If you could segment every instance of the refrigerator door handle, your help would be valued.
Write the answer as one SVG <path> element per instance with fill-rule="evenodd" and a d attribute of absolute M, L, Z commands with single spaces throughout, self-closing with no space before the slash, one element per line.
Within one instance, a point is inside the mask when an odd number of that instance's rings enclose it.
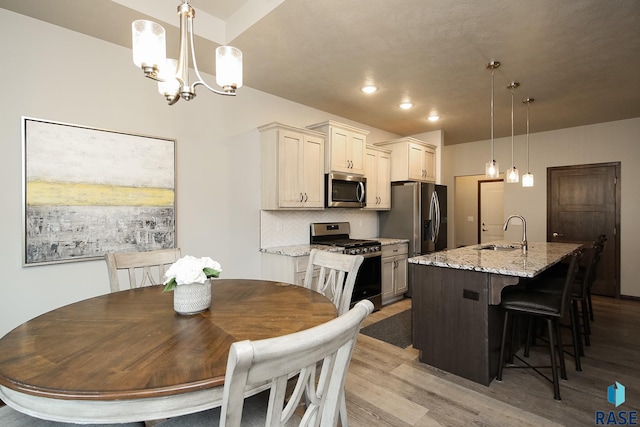
<path fill-rule="evenodd" d="M 437 199 L 437 195 L 434 190 L 431 196 L 429 217 L 431 228 L 431 241 L 436 242 L 437 229 L 438 219 L 438 209 L 437 211 L 438 204 Z"/>
<path fill-rule="evenodd" d="M 438 238 L 441 222 L 441 215 L 439 199 L 437 194 L 434 190 L 433 197 L 434 195 L 435 207 L 435 211 L 436 219 L 434 227 L 435 227 L 435 231 L 433 239 L 433 240 L 435 244 L 438 239 Z"/>

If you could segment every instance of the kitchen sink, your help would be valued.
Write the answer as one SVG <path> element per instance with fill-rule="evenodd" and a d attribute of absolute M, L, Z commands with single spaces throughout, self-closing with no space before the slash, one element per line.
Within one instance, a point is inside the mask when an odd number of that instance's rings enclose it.
<path fill-rule="evenodd" d="M 522 248 L 520 247 L 522 246 L 515 244 L 507 244 L 503 245 L 495 244 L 487 244 L 489 245 L 484 245 L 479 247 L 478 250 L 484 250 L 505 251 L 510 251 L 514 250 Z"/>

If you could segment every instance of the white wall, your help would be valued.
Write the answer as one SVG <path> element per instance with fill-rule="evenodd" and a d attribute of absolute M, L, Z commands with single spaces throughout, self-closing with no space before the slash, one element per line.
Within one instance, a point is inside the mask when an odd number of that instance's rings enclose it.
<path fill-rule="evenodd" d="M 522 214 L 527 220 L 527 232 L 529 241 L 546 241 L 546 203 L 547 167 L 613 162 L 621 162 L 621 225 L 619 232 L 621 243 L 621 295 L 640 297 L 640 283 L 636 275 L 637 253 L 640 243 L 640 195 L 637 184 L 640 180 L 640 146 L 638 139 L 640 132 L 640 118 L 530 134 L 530 168 L 535 178 L 535 187 L 526 189 L 519 185 L 505 184 L 505 217 L 512 214 Z M 453 187 L 455 176 L 484 174 L 484 163 L 489 160 L 490 146 L 489 140 L 443 147 L 444 183 Z M 502 172 L 509 167 L 511 156 L 511 137 L 495 140 L 496 159 Z M 520 136 L 516 138 L 515 164 L 520 169 L 526 168 L 526 147 L 525 136 Z M 520 240 L 520 227 L 510 227 L 505 235 L 505 239 Z M 541 102 L 536 108 L 545 108 Z M 455 213 L 449 212 L 451 218 Z"/>
<path fill-rule="evenodd" d="M 302 127 L 330 119 L 358 126 L 370 131 L 368 140 L 373 142 L 397 138 L 397 136 L 245 87 L 241 88 L 236 98 L 218 96 L 199 88 L 197 99 L 169 107 L 157 92 L 155 83 L 148 79 L 132 63 L 130 50 L 5 10 L 0 8 L 0 48 L 3 58 L 0 76 L 3 83 L 3 101 L 0 105 L 0 141 L 4 161 L 0 174 L 3 184 L 0 228 L 4 243 L 0 247 L 0 336 L 26 320 L 59 306 L 109 292 L 106 264 L 101 260 L 22 268 L 22 197 L 21 116 L 25 116 L 120 131 L 177 139 L 177 239 L 183 253 L 199 256 L 210 256 L 221 263 L 224 277 L 258 278 L 260 274 L 260 154 L 258 126 L 274 121 Z"/>

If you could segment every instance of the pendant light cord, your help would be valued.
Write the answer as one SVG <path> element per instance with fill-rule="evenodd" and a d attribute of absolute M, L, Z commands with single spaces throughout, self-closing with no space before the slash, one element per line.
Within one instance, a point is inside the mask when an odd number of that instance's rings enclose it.
<path fill-rule="evenodd" d="M 492 67 L 491 74 L 491 161 L 495 163 L 494 150 L 494 73 L 495 71 Z"/>
<path fill-rule="evenodd" d="M 512 169 L 515 168 L 514 161 L 514 88 L 511 88 L 511 131 L 512 159 L 511 165 Z"/>
<path fill-rule="evenodd" d="M 527 174 L 531 173 L 530 172 L 529 165 L 529 134 L 530 130 L 529 123 L 529 112 L 530 102 L 528 98 L 527 100 L 527 126 L 526 130 L 527 134 L 526 142 L 527 154 Z"/>

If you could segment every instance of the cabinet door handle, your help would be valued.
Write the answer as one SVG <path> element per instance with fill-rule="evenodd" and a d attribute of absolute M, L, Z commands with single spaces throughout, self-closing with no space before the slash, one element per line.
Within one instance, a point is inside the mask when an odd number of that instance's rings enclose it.
<path fill-rule="evenodd" d="M 307 202 L 308 201 L 308 197 L 307 193 L 304 193 L 304 202 Z"/>

